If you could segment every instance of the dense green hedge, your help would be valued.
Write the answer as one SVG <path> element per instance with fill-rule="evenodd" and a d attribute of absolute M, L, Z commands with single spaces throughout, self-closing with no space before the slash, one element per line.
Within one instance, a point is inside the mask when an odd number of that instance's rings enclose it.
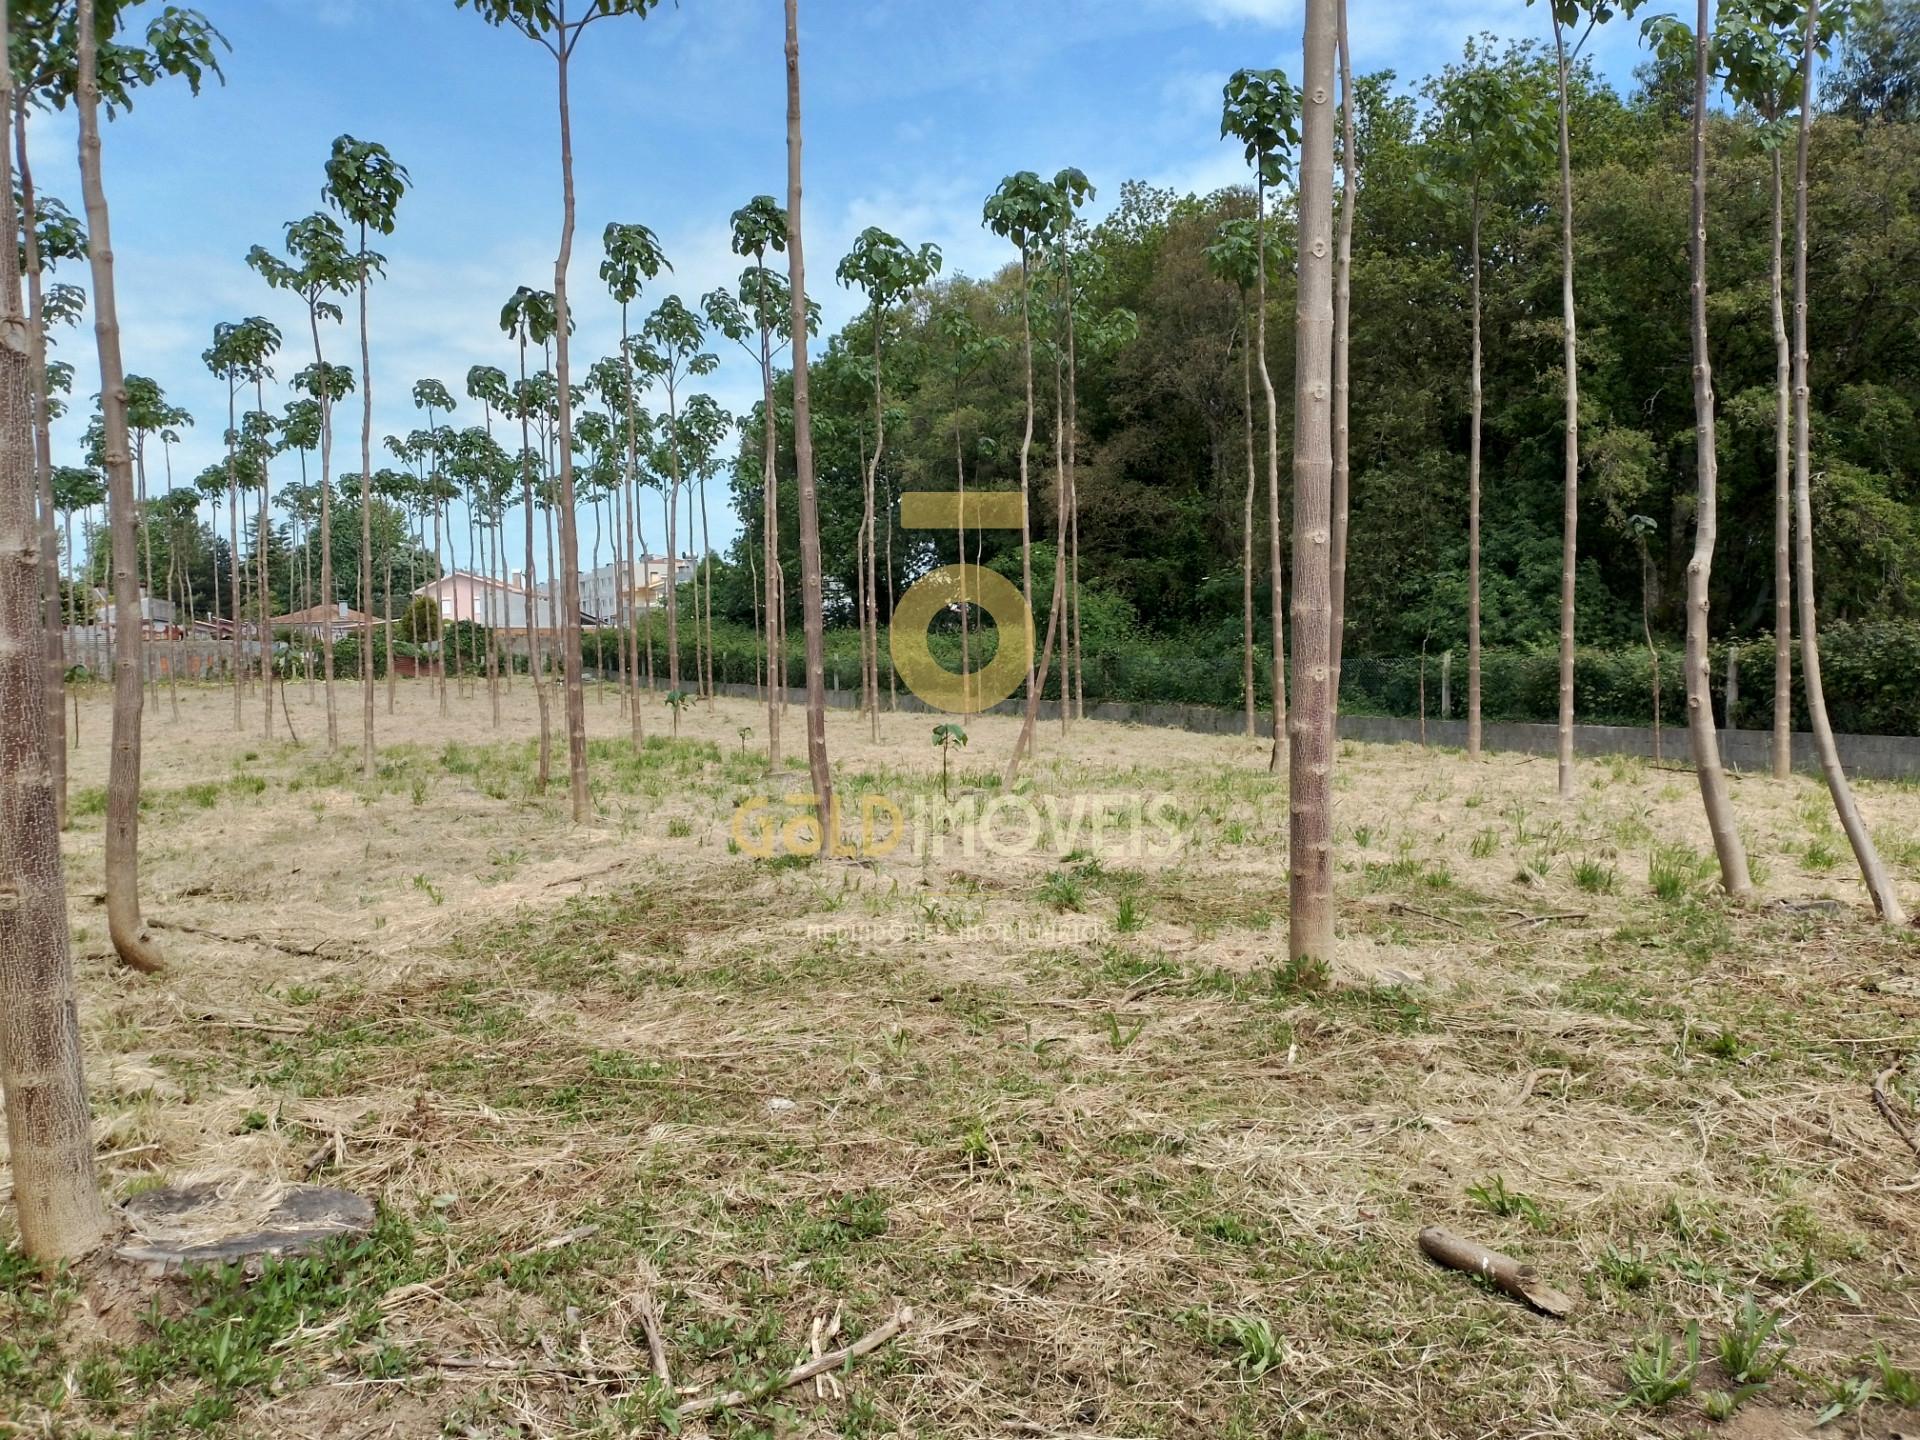
<path fill-rule="evenodd" d="M 1880 622 L 1867 624 L 1838 623 L 1822 628 L 1822 668 L 1829 713 L 1837 731 L 1869 734 L 1920 734 L 1920 623 Z M 1086 700 L 1202 704 L 1236 709 L 1242 702 L 1239 645 L 1135 637 L 1086 655 Z M 1575 656 L 1575 716 L 1585 724 L 1648 725 L 1653 719 L 1650 655 L 1643 649 L 1614 650 L 1580 649 Z M 1557 651 L 1485 651 L 1482 666 L 1482 714 L 1488 722 L 1554 722 L 1558 703 Z M 1352 712 L 1412 716 L 1420 711 L 1421 657 L 1345 657 L 1340 702 Z M 1738 643 L 1741 670 L 1735 724 L 1759 730 L 1772 725 L 1773 641 L 1764 638 Z M 714 676 L 721 683 L 754 683 L 758 677 L 758 643 L 750 629 L 715 625 Z M 852 689 L 859 675 L 858 633 L 838 629 L 827 636 L 828 683 Z M 1661 650 L 1661 715 L 1665 724 L 1684 725 L 1682 653 L 1677 647 Z M 611 674 L 618 669 L 618 631 L 602 630 L 583 636 L 584 664 Z M 1451 670 L 1451 715 L 1464 717 L 1467 691 L 1466 653 L 1456 650 Z M 1430 652 L 1425 663 L 1427 715 L 1441 716 L 1441 656 Z M 1727 645 L 1711 649 L 1716 716 L 1723 724 Z M 1795 729 L 1808 728 L 1797 644 L 1794 653 Z M 695 671 L 692 626 L 681 633 L 682 683 L 690 688 Z M 664 625 L 656 618 L 653 649 L 656 678 L 666 684 Z M 939 634 L 931 641 L 935 653 L 957 669 L 958 641 Z M 797 634 L 786 666 L 790 685 L 805 683 Z M 1256 655 L 1256 680 L 1262 707 L 1270 703 L 1265 652 Z M 881 685 L 886 690 L 892 662 L 882 635 Z M 1044 693 L 1058 697 L 1057 670 Z"/>

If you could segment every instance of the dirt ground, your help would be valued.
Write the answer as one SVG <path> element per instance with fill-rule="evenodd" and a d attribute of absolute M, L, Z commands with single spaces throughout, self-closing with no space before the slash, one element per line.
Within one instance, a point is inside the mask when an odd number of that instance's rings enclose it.
<path fill-rule="evenodd" d="M 1010 793 L 999 785 L 1015 722 L 974 720 L 943 794 L 932 716 L 828 717 L 844 814 L 904 817 L 908 839 L 814 862 L 765 844 L 796 816 L 802 712 L 787 712 L 782 771 L 767 772 L 765 708 L 743 700 L 644 710 L 641 750 L 612 691 L 588 695 L 595 820 L 569 823 L 563 735 L 545 794 L 535 784 L 533 693 L 519 682 L 494 729 L 484 693 L 438 703 L 427 681 L 402 681 L 397 714 L 377 692 L 378 776 L 360 780 L 358 690 L 340 687 L 341 754 L 326 755 L 324 709 L 296 682 L 268 740 L 255 694 L 234 731 L 229 691 L 194 688 L 148 705 L 141 888 L 170 970 L 147 980 L 112 965 L 99 895 L 108 713 L 104 691 L 81 700 L 66 861 L 99 1156 L 113 1196 L 192 1178 L 239 1186 L 317 1178 L 370 1194 L 382 1219 L 361 1244 L 267 1272 L 134 1283 L 100 1262 L 54 1281 L 0 1267 L 0 1434 L 577 1435 L 648 1433 L 728 1387 L 752 1389 L 913 1307 L 904 1333 L 837 1374 L 676 1422 L 713 1435 L 1419 1436 L 1673 1434 L 1897 1433 L 1920 1400 L 1916 1151 L 1869 1098 L 1884 1071 L 1889 1112 L 1911 1134 L 1920 1068 L 1920 937 L 1875 924 L 1821 784 L 1737 776 L 1732 787 L 1760 898 L 1738 909 L 1721 902 L 1693 776 L 1628 760 L 1582 760 L 1576 801 L 1557 802 L 1551 760 L 1343 744 L 1337 773 L 1340 951 L 1325 970 L 1286 963 L 1285 786 L 1254 741 L 1095 723 L 1041 726 L 1038 761 Z M 1421 1258 L 1413 1235 L 1435 1223 L 1529 1260 L 1578 1307 L 1554 1320 Z M 1920 909 L 1920 788 L 1862 783 L 1859 797 L 1912 906 Z M 652 1306 L 672 1384 L 649 1379 Z"/>

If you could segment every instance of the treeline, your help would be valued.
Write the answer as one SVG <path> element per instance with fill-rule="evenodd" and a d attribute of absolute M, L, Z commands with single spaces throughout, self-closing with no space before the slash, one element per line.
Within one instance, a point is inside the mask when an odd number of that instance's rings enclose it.
<path fill-rule="evenodd" d="M 1224 660 L 1240 650 L 1245 436 L 1239 293 L 1207 259 L 1223 221 L 1252 214 L 1249 190 L 1190 196 L 1129 182 L 1106 220 L 1077 232 L 1074 262 L 1088 325 L 1124 316 L 1114 343 L 1080 345 L 1076 494 L 1088 624 Z M 1688 312 L 1689 65 L 1650 60 L 1626 95 L 1577 70 L 1570 119 L 1575 173 L 1582 453 L 1579 642 L 1602 649 L 1679 645 L 1695 490 Z M 1383 72 L 1358 85 L 1361 201 L 1352 275 L 1352 531 L 1346 607 L 1346 655 L 1388 657 L 1466 646 L 1469 216 L 1457 192 L 1438 182 L 1446 140 L 1430 100 L 1440 77 L 1412 85 Z M 1816 122 L 1811 155 L 1810 332 L 1816 564 L 1823 618 L 1860 624 L 1910 624 L 1920 617 L 1920 157 L 1920 135 L 1899 49 L 1845 56 L 1832 112 Z M 1551 150 L 1486 192 L 1482 242 L 1485 343 L 1484 638 L 1489 649 L 1526 650 L 1555 643 L 1559 578 L 1563 380 L 1556 184 Z M 1014 489 L 1023 408 L 1018 267 L 991 277 L 937 279 L 885 313 L 886 449 L 880 468 L 881 616 L 919 573 L 959 558 L 953 533 L 902 531 L 896 497 L 917 490 Z M 1720 549 L 1713 572 L 1712 621 L 1717 641 L 1772 633 L 1774 368 L 1768 271 L 1771 160 L 1753 116 L 1720 113 L 1711 119 L 1711 336 L 1719 397 Z M 812 403 L 829 620 L 852 625 L 856 543 L 874 422 L 870 310 L 830 340 L 812 369 Z M 1052 535 L 1054 421 L 1047 306 L 1036 300 L 1040 410 L 1033 450 L 1035 536 Z M 1283 397 L 1292 385 L 1291 257 L 1269 288 L 1269 367 Z M 747 537 L 761 534 L 759 411 L 746 423 L 733 490 Z M 715 613 L 750 624 L 757 599 L 743 540 L 715 585 Z M 780 381 L 783 553 L 794 557 L 789 380 Z M 1018 532 L 969 533 L 968 555 L 1018 579 Z M 1522 67 L 1549 63 L 1522 45 L 1503 58 Z M 1293 231 L 1284 198 L 1274 232 L 1284 250 Z M 1251 551 L 1264 578 L 1264 504 Z M 1265 455 L 1264 408 L 1255 396 L 1254 445 Z M 1087 634 L 1089 699 L 1100 644 Z M 1280 453 L 1288 454 L 1290 406 L 1281 406 Z"/>

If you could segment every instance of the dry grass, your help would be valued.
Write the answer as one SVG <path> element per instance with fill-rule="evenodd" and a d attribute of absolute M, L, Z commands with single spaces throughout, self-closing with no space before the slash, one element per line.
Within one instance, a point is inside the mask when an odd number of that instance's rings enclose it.
<path fill-rule="evenodd" d="M 1816 783 L 1739 779 L 1734 793 L 1767 899 L 1739 912 L 1717 902 L 1692 777 L 1629 762 L 1583 762 L 1578 802 L 1559 806 L 1546 762 L 1345 745 L 1340 759 L 1341 951 L 1327 974 L 1285 965 L 1285 793 L 1245 741 L 1108 726 L 1044 730 L 1032 796 L 1167 793 L 1187 842 L 1174 854 L 959 852 L 794 864 L 731 852 L 728 824 L 739 799 L 796 788 L 754 756 L 765 712 L 738 700 L 687 711 L 680 740 L 631 756 L 616 704 L 593 701 L 597 824 L 569 826 L 563 784 L 532 794 L 530 746 L 492 733 L 483 699 L 456 700 L 445 722 L 423 686 L 404 685 L 373 785 L 320 752 L 321 717 L 291 692 L 304 747 L 234 735 L 218 691 L 150 711 L 145 891 L 173 970 L 155 983 L 110 968 L 97 901 L 105 705 L 87 708 L 68 864 L 102 1167 L 116 1195 L 193 1173 L 293 1178 L 337 1135 L 346 1161 L 323 1175 L 382 1201 L 377 1234 L 350 1254 L 162 1289 L 154 1314 L 97 1267 L 61 1283 L 0 1269 L 0 1415 L 34 1433 L 616 1435 L 657 1424 L 638 1300 L 658 1295 L 676 1382 L 705 1394 L 804 1357 L 815 1318 L 843 1313 L 843 1342 L 911 1302 L 914 1330 L 846 1375 L 840 1399 L 805 1389 L 707 1424 L 714 1435 L 1507 1436 L 1686 1432 L 1734 1382 L 1714 1355 L 1748 1295 L 1781 1317 L 1792 1355 L 1727 1429 L 1796 1434 L 1833 1402 L 1871 1432 L 1896 1423 L 1919 1352 L 1912 1157 L 1867 1103 L 1872 1076 L 1920 1050 L 1920 945 L 1873 925 Z M 938 797 L 939 761 L 926 716 L 885 716 L 878 747 L 850 714 L 829 728 L 846 796 Z M 1555 1323 L 1422 1260 L 1411 1239 L 1433 1222 L 1525 1256 L 1582 1306 Z M 1698 1322 L 1706 1338 L 1695 1383 L 1662 1409 L 1635 1346 Z M 1863 803 L 1914 890 L 1920 872 L 1920 791 L 1863 785 Z M 980 720 L 956 760 L 956 791 L 992 798 L 1012 724 Z M 521 685 L 502 733 L 524 738 L 534 712 Z"/>

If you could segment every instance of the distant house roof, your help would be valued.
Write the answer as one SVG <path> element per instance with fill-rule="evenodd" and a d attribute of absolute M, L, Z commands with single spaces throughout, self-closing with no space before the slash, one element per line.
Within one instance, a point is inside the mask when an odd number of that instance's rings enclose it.
<path fill-rule="evenodd" d="M 315 626 L 328 623 L 358 625 L 364 623 L 367 617 L 363 613 L 343 606 L 323 604 L 292 612 L 271 617 L 270 623 L 276 626 Z"/>

